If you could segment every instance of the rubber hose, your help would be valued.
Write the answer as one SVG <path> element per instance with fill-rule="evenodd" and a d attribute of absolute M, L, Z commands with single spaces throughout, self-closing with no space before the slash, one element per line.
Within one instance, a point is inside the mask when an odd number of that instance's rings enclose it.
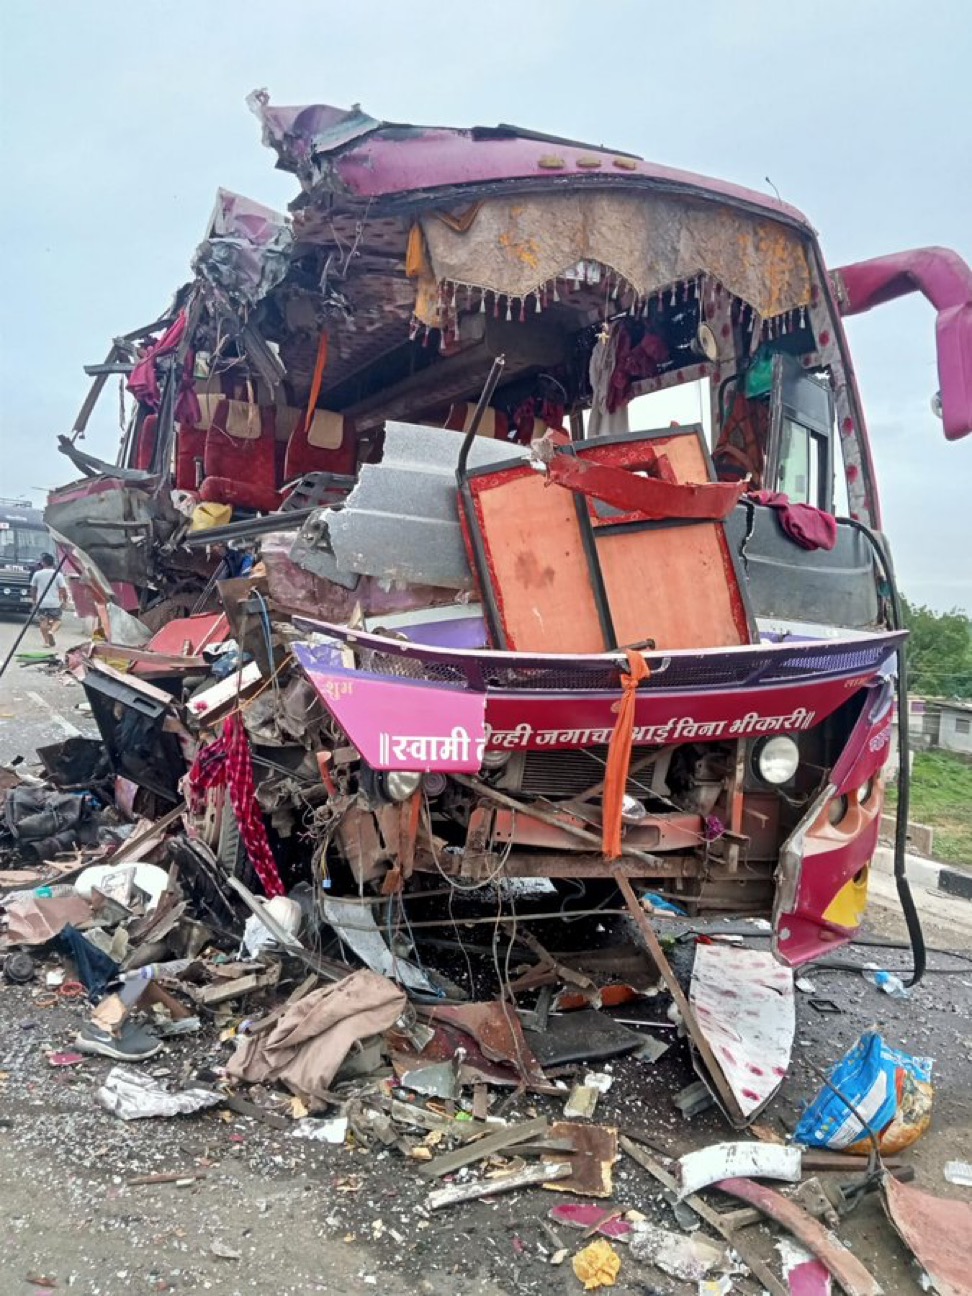
<path fill-rule="evenodd" d="M 897 683 L 896 692 L 899 764 L 898 789 L 893 856 L 893 873 L 900 905 L 907 927 L 913 963 L 909 978 L 902 983 L 910 988 L 920 983 L 926 971 L 926 948 L 920 919 L 907 876 L 906 859 L 907 832 L 910 807 L 910 754 L 906 644 L 902 643 L 897 650 Z M 839 519 L 853 527 L 866 537 L 876 555 L 891 598 L 892 628 L 898 631 L 905 628 L 901 602 L 888 555 L 881 539 L 866 525 L 855 519 Z"/>

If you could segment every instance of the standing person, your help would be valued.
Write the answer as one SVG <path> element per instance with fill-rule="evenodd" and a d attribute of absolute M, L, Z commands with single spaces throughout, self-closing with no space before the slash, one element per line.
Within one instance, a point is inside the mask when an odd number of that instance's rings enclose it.
<path fill-rule="evenodd" d="M 33 575 L 30 582 L 33 594 L 34 604 L 38 610 L 38 623 L 44 643 L 49 647 L 55 647 L 55 635 L 61 624 L 63 612 L 68 600 L 67 582 L 61 573 L 55 570 L 55 559 L 51 553 L 43 553 L 40 559 L 41 566 Z"/>

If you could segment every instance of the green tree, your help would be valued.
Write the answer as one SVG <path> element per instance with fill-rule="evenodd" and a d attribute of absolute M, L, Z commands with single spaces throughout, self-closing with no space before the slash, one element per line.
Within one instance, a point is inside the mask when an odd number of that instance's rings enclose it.
<path fill-rule="evenodd" d="M 913 604 L 902 598 L 905 622 L 910 633 L 908 652 L 909 674 L 909 691 L 929 696 L 961 698 L 972 698 L 972 621 L 957 609 L 947 613 L 937 613 L 925 606 Z"/>

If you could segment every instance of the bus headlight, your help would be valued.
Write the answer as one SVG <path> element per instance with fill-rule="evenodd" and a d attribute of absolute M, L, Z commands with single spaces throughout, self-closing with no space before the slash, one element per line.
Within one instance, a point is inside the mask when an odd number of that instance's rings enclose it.
<path fill-rule="evenodd" d="M 797 744 L 791 737 L 779 736 L 765 740 L 757 746 L 754 756 L 755 771 L 763 781 L 774 786 L 782 785 L 790 781 L 796 773 L 799 763 L 799 749 Z"/>
<path fill-rule="evenodd" d="M 828 810 L 828 818 L 831 825 L 835 827 L 839 826 L 843 821 L 847 815 L 849 808 L 849 803 L 847 795 L 840 795 L 833 798 L 830 802 Z"/>
<path fill-rule="evenodd" d="M 418 772 L 406 771 L 386 771 L 383 777 L 384 792 L 392 802 L 403 802 L 412 796 L 420 786 L 422 779 L 422 774 Z"/>

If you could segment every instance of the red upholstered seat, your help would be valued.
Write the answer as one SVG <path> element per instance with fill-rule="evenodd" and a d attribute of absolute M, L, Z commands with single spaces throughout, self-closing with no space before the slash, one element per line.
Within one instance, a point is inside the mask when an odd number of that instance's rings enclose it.
<path fill-rule="evenodd" d="M 275 439 L 275 409 L 271 406 L 258 406 L 225 399 L 219 402 L 205 436 L 204 455 L 204 479 L 200 487 L 201 500 L 261 511 L 276 511 L 282 499 L 277 487 L 277 469 Z"/>
<path fill-rule="evenodd" d="M 143 420 L 136 433 L 132 465 L 136 469 L 149 472 L 152 468 L 158 435 L 158 417 L 154 414 L 149 414 Z"/>
<path fill-rule="evenodd" d="M 175 484 L 178 489 L 190 491 L 197 490 L 203 474 L 201 470 L 204 459 L 207 432 L 204 428 L 180 425 L 176 434 Z"/>
<path fill-rule="evenodd" d="M 316 410 L 308 428 L 304 413 L 294 410 L 277 410 L 278 419 L 291 414 L 295 416 L 294 428 L 287 439 L 282 481 L 290 482 L 312 472 L 328 472 L 348 475 L 355 473 L 357 451 L 351 421 L 336 413 L 324 410 Z"/>

